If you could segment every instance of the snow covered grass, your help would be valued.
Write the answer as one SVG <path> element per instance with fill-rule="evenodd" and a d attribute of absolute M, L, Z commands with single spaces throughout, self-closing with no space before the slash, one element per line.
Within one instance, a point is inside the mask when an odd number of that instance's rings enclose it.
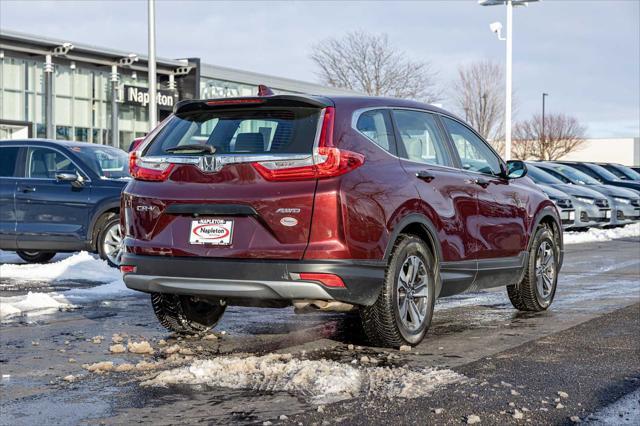
<path fill-rule="evenodd" d="M 0 318 L 4 319 L 21 314 L 36 315 L 50 312 L 56 310 L 75 307 L 74 305 L 126 294 L 132 292 L 125 287 L 120 273 L 116 268 L 112 268 L 104 261 L 96 258 L 86 252 L 80 252 L 57 262 L 42 264 L 12 264 L 4 263 L 0 265 L 0 278 L 20 282 L 36 281 L 46 283 L 53 283 L 61 281 L 88 281 L 100 284 L 94 287 L 73 289 L 59 293 L 53 292 L 49 293 L 31 292 L 25 295 L 5 297 L 0 297 Z M 2 252 L 2 261 L 10 261 L 10 254 Z"/>
<path fill-rule="evenodd" d="M 388 397 L 414 398 L 428 395 L 439 387 L 465 380 L 464 376 L 449 370 L 440 370 L 428 368 L 417 370 L 411 370 L 404 368 L 358 367 L 329 360 L 299 360 L 288 354 L 269 354 L 262 356 L 234 357 L 222 357 L 206 360 L 196 360 L 191 365 L 161 372 L 155 378 L 142 382 L 143 386 L 166 386 L 180 384 L 212 386 L 263 391 L 285 391 L 302 395 L 315 403 L 328 403 L 351 398 L 363 393 L 373 395 Z"/>
<path fill-rule="evenodd" d="M 564 244 L 566 245 L 584 243 L 609 241 L 615 239 L 621 238 L 636 237 L 640 237 L 640 223 L 634 223 L 621 228 L 604 229 L 592 228 L 585 232 L 564 232 Z"/>

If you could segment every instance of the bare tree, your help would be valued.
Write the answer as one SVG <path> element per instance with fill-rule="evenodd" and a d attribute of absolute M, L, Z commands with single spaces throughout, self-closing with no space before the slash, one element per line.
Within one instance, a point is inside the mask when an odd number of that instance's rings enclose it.
<path fill-rule="evenodd" d="M 387 96 L 419 100 L 429 103 L 436 101 L 442 96 L 436 88 L 435 79 L 436 74 L 429 62 L 409 60 L 405 53 L 391 45 L 386 34 L 379 35 L 362 32 L 351 32 L 340 38 L 330 38 L 315 44 L 312 48 L 311 58 L 319 68 L 319 76 L 324 84 L 360 91 L 373 96 Z"/>
<path fill-rule="evenodd" d="M 459 113 L 486 139 L 492 143 L 498 152 L 504 152 L 504 126 L 505 98 L 504 75 L 502 66 L 489 60 L 480 60 L 458 68 L 458 77 L 453 86 L 454 91 L 453 98 Z"/>
<path fill-rule="evenodd" d="M 514 126 L 513 133 L 514 142 L 512 152 L 515 158 L 523 159 L 556 160 L 578 149 L 585 141 L 586 128 L 580 124 L 576 118 L 562 114 L 552 114 L 546 115 L 543 129 L 541 114 L 535 114 L 532 119 L 519 122 Z"/>

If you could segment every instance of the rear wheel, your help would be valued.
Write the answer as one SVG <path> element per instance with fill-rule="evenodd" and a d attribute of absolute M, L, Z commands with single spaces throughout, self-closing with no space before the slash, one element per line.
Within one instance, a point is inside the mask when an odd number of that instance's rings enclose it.
<path fill-rule="evenodd" d="M 422 340 L 431 322 L 435 299 L 435 263 L 433 255 L 426 245 L 420 238 L 410 235 L 401 235 L 395 245 L 387 267 L 384 284 L 380 294 L 374 305 L 360 308 L 361 319 L 365 333 L 372 344 L 388 347 L 397 347 L 403 345 L 416 345 Z"/>
<path fill-rule="evenodd" d="M 50 261 L 56 254 L 56 252 L 51 252 L 29 251 L 17 251 L 16 253 L 20 258 L 29 263 L 46 263 Z"/>
<path fill-rule="evenodd" d="M 169 294 L 151 293 L 151 300 L 154 311 L 160 323 L 166 328 L 171 331 L 183 334 L 198 334 L 206 332 L 215 326 L 225 312 L 226 306 L 223 301 L 216 303 L 193 297 Z"/>
<path fill-rule="evenodd" d="M 536 232 L 530 251 L 526 270 L 522 282 L 507 287 L 508 295 L 513 306 L 517 309 L 523 311 L 539 311 L 546 310 L 551 304 L 555 295 L 557 285 L 559 252 L 558 245 L 551 230 L 546 226 L 540 226 Z"/>
<path fill-rule="evenodd" d="M 118 215 L 113 215 L 100 221 L 100 225 L 96 246 L 98 253 L 102 259 L 107 261 L 110 266 L 114 267 L 118 267 L 121 259 L 122 251 L 122 235 L 120 225 L 120 220 Z"/>

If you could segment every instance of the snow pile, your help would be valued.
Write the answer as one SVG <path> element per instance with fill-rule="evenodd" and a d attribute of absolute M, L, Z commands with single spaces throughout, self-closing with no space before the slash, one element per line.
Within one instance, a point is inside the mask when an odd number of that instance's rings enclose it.
<path fill-rule="evenodd" d="M 26 295 L 7 297 L 0 297 L 0 319 L 24 313 L 32 315 L 46 313 L 56 309 L 72 308 L 74 304 L 102 300 L 107 297 L 120 296 L 133 293 L 125 285 L 118 269 L 110 267 L 105 261 L 95 258 L 87 252 L 80 252 L 57 262 L 45 264 L 0 264 L 0 278 L 18 281 L 40 281 L 45 282 L 68 281 L 85 281 L 105 283 L 94 287 L 72 289 L 61 293 L 34 293 L 30 292 Z"/>
<path fill-rule="evenodd" d="M 621 228 L 604 229 L 592 228 L 585 232 L 564 232 L 564 245 L 573 244 L 609 241 L 613 239 L 635 237 L 640 237 L 640 223 L 634 223 Z"/>
<path fill-rule="evenodd" d="M 48 294 L 42 293 L 34 293 L 30 292 L 26 295 L 10 297 L 0 297 L 0 318 L 3 318 L 27 312 L 28 313 L 44 313 L 65 308 L 71 308 L 74 306 L 61 296 L 54 297 Z"/>
<path fill-rule="evenodd" d="M 115 268 L 111 268 L 105 261 L 95 258 L 87 252 L 83 251 L 55 263 L 37 264 L 4 264 L 0 265 L 0 277 L 4 279 L 50 281 L 79 280 L 105 282 L 110 282 L 121 278 L 121 273 Z"/>
<path fill-rule="evenodd" d="M 233 357 L 222 357 L 211 360 L 197 360 L 190 365 L 162 372 L 153 379 L 143 382 L 142 386 L 165 386 L 178 384 L 203 385 L 262 391 L 286 391 L 302 395 L 317 403 L 328 403 L 351 398 L 361 393 L 372 394 L 391 398 L 396 397 L 413 398 L 427 395 L 440 386 L 462 381 L 465 377 L 450 370 L 423 369 L 414 371 L 403 368 L 392 369 L 379 367 L 361 368 L 328 360 L 302 360 L 294 358 L 289 354 L 270 354 L 265 356 Z"/>

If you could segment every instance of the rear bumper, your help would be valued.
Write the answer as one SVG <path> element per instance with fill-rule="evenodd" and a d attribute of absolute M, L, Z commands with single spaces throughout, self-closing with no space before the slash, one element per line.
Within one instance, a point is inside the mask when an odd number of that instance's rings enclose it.
<path fill-rule="evenodd" d="M 126 286 L 137 291 L 227 298 L 232 303 L 235 298 L 239 301 L 256 300 L 296 300 L 300 299 L 333 300 L 359 305 L 370 305 L 375 302 L 383 283 L 385 268 L 384 262 L 347 260 L 335 261 L 289 261 L 217 259 L 194 257 L 174 257 L 125 254 L 120 264 L 135 266 L 136 272 L 123 275 Z M 323 273 L 338 275 L 345 284 L 345 288 L 329 287 L 314 281 L 304 281 L 297 279 L 299 274 L 304 272 Z"/>

